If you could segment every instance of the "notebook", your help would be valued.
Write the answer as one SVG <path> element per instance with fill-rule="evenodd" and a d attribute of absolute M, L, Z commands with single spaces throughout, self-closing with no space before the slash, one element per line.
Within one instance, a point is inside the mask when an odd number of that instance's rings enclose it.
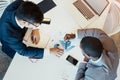
<path fill-rule="evenodd" d="M 28 29 L 24 37 L 23 42 L 28 46 L 36 47 L 41 48 L 46 48 L 49 41 L 50 37 L 48 34 L 42 31 L 40 31 L 40 40 L 38 44 L 33 44 L 31 40 L 31 34 L 32 30 Z"/>

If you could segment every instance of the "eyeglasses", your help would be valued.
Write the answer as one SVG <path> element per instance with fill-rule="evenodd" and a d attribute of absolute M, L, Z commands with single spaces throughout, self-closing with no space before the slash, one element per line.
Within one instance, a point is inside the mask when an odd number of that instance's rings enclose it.
<path fill-rule="evenodd" d="M 23 20 L 31 24 L 36 27 L 40 27 L 36 25 L 30 22 L 31 21 Z"/>
<path fill-rule="evenodd" d="M 42 22 L 40 23 L 46 24 L 50 24 L 51 20 L 50 18 L 44 18 Z M 30 22 L 31 21 L 23 20 L 31 24 L 36 27 L 40 27 L 36 25 Z"/>
<path fill-rule="evenodd" d="M 26 21 L 36 27 L 40 27 L 39 26 L 32 23 L 28 21 Z"/>

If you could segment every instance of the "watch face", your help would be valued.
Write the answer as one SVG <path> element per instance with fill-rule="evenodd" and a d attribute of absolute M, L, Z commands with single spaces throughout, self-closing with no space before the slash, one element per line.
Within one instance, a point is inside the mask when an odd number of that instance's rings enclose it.
<path fill-rule="evenodd" d="M 76 65 L 78 62 L 78 60 L 69 55 L 67 55 L 69 56 L 65 59 L 74 65 Z"/>

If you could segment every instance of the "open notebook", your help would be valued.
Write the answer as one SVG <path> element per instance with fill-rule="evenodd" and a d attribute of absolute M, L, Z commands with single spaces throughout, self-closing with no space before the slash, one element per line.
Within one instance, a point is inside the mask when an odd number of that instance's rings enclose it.
<path fill-rule="evenodd" d="M 28 46 L 36 47 L 41 48 L 46 48 L 50 38 L 50 36 L 44 32 L 40 31 L 40 40 L 38 44 L 33 44 L 31 40 L 31 34 L 32 30 L 28 29 L 24 37 L 23 42 Z"/>

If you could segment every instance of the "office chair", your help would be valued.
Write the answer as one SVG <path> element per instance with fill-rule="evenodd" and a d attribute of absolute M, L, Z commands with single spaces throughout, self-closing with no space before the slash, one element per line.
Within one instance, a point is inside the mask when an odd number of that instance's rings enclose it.
<path fill-rule="evenodd" d="M 110 8 L 108 13 L 103 27 L 103 31 L 104 31 L 110 36 L 111 36 L 119 32 L 120 30 L 120 3 L 116 1 L 115 1 L 111 3 Z"/>

